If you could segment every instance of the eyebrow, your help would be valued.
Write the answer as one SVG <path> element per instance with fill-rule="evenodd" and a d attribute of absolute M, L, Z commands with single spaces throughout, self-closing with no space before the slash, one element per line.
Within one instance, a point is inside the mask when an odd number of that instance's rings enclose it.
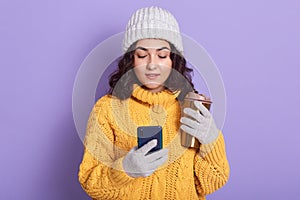
<path fill-rule="evenodd" d="M 172 51 L 167 47 L 163 47 L 156 49 L 156 51 L 160 51 L 166 49 L 170 51 Z M 140 47 L 140 46 L 135 49 L 135 50 L 139 49 L 145 51 L 146 51 L 150 50 L 144 47 Z"/>

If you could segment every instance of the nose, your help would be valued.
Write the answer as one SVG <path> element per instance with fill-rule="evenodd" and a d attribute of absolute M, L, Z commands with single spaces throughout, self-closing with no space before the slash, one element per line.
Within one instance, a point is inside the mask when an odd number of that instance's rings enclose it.
<path fill-rule="evenodd" d="M 149 59 L 147 65 L 147 69 L 150 70 L 155 70 L 156 69 L 158 64 L 157 61 L 157 60 L 154 54 L 150 54 L 149 57 Z"/>

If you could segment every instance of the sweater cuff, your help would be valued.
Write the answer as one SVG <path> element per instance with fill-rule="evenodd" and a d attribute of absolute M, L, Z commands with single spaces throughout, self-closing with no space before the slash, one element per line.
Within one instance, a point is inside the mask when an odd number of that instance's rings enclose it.
<path fill-rule="evenodd" d="M 201 157 L 211 163 L 218 164 L 226 158 L 225 145 L 223 135 L 220 130 L 219 133 L 219 134 L 215 141 L 211 143 L 207 144 L 201 144 L 199 153 Z"/>
<path fill-rule="evenodd" d="M 134 178 L 127 175 L 124 170 L 123 167 L 122 160 L 123 162 L 123 157 L 116 160 L 111 167 L 111 169 L 109 173 L 109 176 L 110 180 L 113 184 L 114 185 L 118 187 L 121 187 L 127 184 L 133 180 L 134 180 Z"/>

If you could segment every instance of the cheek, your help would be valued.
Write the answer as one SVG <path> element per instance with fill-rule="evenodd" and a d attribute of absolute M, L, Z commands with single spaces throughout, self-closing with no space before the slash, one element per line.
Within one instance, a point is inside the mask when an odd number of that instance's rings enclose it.
<path fill-rule="evenodd" d="M 138 79 L 140 79 L 140 78 L 143 73 L 143 68 L 141 67 L 142 65 L 141 61 L 138 60 L 140 59 L 135 59 L 134 58 L 133 67 L 134 72 Z"/>
<path fill-rule="evenodd" d="M 169 57 L 165 59 L 162 59 L 158 60 L 157 64 L 164 67 L 165 68 L 172 68 L 172 61 L 170 57 Z"/>
<path fill-rule="evenodd" d="M 136 67 L 141 66 L 145 66 L 147 63 L 146 59 L 142 59 L 134 58 L 133 62 L 133 66 Z"/>
<path fill-rule="evenodd" d="M 164 62 L 163 64 L 164 68 L 163 66 L 162 71 L 165 75 L 169 76 L 170 72 L 171 74 L 172 66 L 172 61 L 170 60 L 168 60 Z"/>
<path fill-rule="evenodd" d="M 162 82 L 166 81 L 170 74 L 172 69 L 172 66 L 170 65 L 166 65 L 165 63 L 164 67 L 162 67 L 160 68 L 161 76 L 161 81 L 164 81 Z"/>
<path fill-rule="evenodd" d="M 163 71 L 164 77 L 163 75 L 164 79 L 167 79 L 169 76 L 171 72 L 172 68 L 170 67 L 166 68 L 165 67 Z"/>
<path fill-rule="evenodd" d="M 143 71 L 141 67 L 138 67 L 134 66 L 133 71 L 134 69 L 134 72 L 138 78 L 139 76 L 140 78 L 141 74 L 143 74 Z"/>
<path fill-rule="evenodd" d="M 135 67 L 139 64 L 138 63 L 137 59 L 134 58 L 133 62 L 133 66 Z"/>
<path fill-rule="evenodd" d="M 172 62 L 170 58 L 164 62 L 164 65 L 168 67 L 168 68 L 172 68 Z"/>

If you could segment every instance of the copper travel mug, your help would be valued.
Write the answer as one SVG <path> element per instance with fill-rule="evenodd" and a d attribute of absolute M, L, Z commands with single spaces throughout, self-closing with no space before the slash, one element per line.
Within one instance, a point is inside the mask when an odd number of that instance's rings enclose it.
<path fill-rule="evenodd" d="M 209 110 L 212 103 L 212 102 L 209 98 L 202 94 L 198 94 L 193 92 L 189 92 L 181 104 L 181 116 L 191 118 L 183 112 L 183 109 L 188 107 L 193 109 L 195 110 L 199 110 L 195 107 L 194 102 L 195 101 L 199 101 Z M 200 143 L 196 138 L 181 130 L 181 145 L 188 148 L 198 148 L 200 147 Z"/>

